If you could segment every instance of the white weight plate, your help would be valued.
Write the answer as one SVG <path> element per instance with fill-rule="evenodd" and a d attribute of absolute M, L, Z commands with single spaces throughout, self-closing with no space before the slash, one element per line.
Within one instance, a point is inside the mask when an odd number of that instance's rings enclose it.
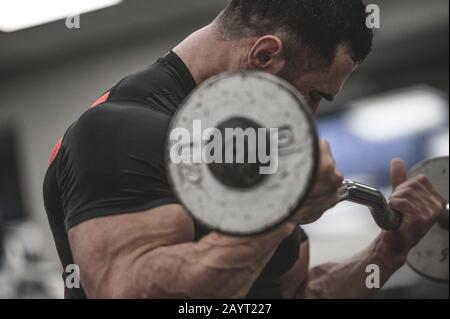
<path fill-rule="evenodd" d="M 291 85 L 275 76 L 260 72 L 241 72 L 220 75 L 203 84 L 189 96 L 172 120 L 171 129 L 184 128 L 193 134 L 195 120 L 201 120 L 202 129 L 216 128 L 226 120 L 237 117 L 247 119 L 259 124 L 262 128 L 287 128 L 288 134 L 280 138 L 280 145 L 279 166 L 276 173 L 266 176 L 262 183 L 248 189 L 236 189 L 221 183 L 211 172 L 207 163 L 193 164 L 176 164 L 168 158 L 167 163 L 169 179 L 177 196 L 194 218 L 212 230 L 235 235 L 250 235 L 263 232 L 278 225 L 290 217 L 300 205 L 312 186 L 317 169 L 319 153 L 318 138 L 313 119 L 302 97 Z M 168 140 L 168 153 L 177 142 Z M 201 149 L 205 147 L 208 141 L 202 141 Z"/>

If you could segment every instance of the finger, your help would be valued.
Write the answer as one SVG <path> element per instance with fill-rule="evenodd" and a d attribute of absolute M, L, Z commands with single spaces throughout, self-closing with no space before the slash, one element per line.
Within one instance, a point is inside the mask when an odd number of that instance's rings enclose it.
<path fill-rule="evenodd" d="M 420 195 L 419 191 L 418 191 L 412 187 L 400 187 L 402 188 L 397 188 L 393 193 L 391 197 L 393 199 L 395 198 L 406 199 L 412 202 L 417 201 L 415 200 L 420 199 Z"/>
<path fill-rule="evenodd" d="M 330 144 L 327 140 L 323 139 L 320 141 L 321 147 L 321 152 L 324 160 L 328 161 L 329 159 L 335 166 L 336 164 L 336 162 L 333 156 Z"/>
<path fill-rule="evenodd" d="M 423 201 L 428 203 L 434 205 L 438 202 L 441 207 L 442 205 L 442 211 L 445 206 L 447 201 L 443 197 L 436 189 L 431 182 L 425 175 L 419 175 L 412 178 L 403 184 L 402 183 L 402 187 L 415 189 L 418 193 L 418 199 L 422 199 Z"/>
<path fill-rule="evenodd" d="M 419 175 L 418 177 L 418 181 L 425 189 L 428 194 L 428 196 L 438 201 L 440 201 L 443 206 L 444 206 L 448 203 L 447 202 L 444 197 L 435 187 L 428 177 L 427 177 L 423 175 Z"/>
<path fill-rule="evenodd" d="M 344 178 L 340 172 L 335 169 L 329 168 L 327 172 L 324 173 L 322 177 L 317 180 L 310 195 L 314 197 L 324 196 L 337 194 L 340 188 L 343 186 Z"/>
<path fill-rule="evenodd" d="M 433 212 L 437 210 L 436 202 L 431 198 L 424 196 L 418 191 L 413 188 L 410 187 L 406 188 L 397 189 L 395 196 L 392 197 L 392 199 L 398 199 L 407 200 L 410 204 L 416 208 L 418 214 L 425 216 L 432 215 L 428 212 Z"/>
<path fill-rule="evenodd" d="M 430 221 L 434 223 L 442 216 L 443 211 L 443 207 L 438 197 L 431 196 L 429 192 L 425 186 L 419 183 L 410 184 L 409 182 L 402 184 L 402 187 L 397 188 L 392 195 L 391 200 L 404 200 L 408 201 L 410 206 L 415 208 L 416 214 L 415 218 L 420 218 L 426 222 Z M 406 210 L 401 212 L 407 212 Z"/>
<path fill-rule="evenodd" d="M 390 208 L 396 211 L 403 213 L 412 212 L 416 212 L 417 210 L 416 206 L 408 200 L 407 199 L 399 198 L 394 198 L 389 201 L 389 204 Z"/>
<path fill-rule="evenodd" d="M 392 186 L 393 190 L 394 190 L 399 186 L 405 182 L 407 181 L 407 174 L 405 164 L 401 159 L 393 159 L 391 163 L 391 173 L 390 171 Z"/>

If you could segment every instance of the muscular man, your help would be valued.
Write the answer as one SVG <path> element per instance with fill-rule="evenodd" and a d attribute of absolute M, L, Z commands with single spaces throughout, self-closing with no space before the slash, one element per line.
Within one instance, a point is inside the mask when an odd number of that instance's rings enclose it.
<path fill-rule="evenodd" d="M 54 150 L 44 185 L 45 205 L 58 252 L 63 266 L 74 263 L 80 266 L 82 289 L 66 289 L 66 298 L 336 298 L 371 298 L 377 291 L 365 288 L 366 265 L 374 264 L 380 265 L 382 284 L 404 264 L 409 251 L 437 220 L 445 202 L 424 176 L 406 182 L 404 163 L 395 159 L 392 164 L 393 193 L 389 204 L 404 215 L 404 224 L 398 231 L 382 232 L 367 249 L 348 261 L 338 264 L 327 264 L 309 270 L 309 251 L 307 238 L 299 226 L 315 221 L 337 203 L 337 191 L 343 179 L 337 169 L 327 142 L 321 141 L 321 158 L 318 180 L 306 203 L 288 222 L 265 234 L 251 237 L 235 238 L 212 232 L 193 221 L 174 196 L 167 181 L 164 162 L 165 143 L 170 119 L 182 101 L 196 86 L 212 76 L 227 71 L 256 69 L 278 75 L 292 83 L 306 98 L 312 111 L 316 112 L 322 99 L 332 100 L 338 93 L 346 80 L 365 59 L 371 50 L 373 34 L 366 26 L 365 5 L 359 0 L 232 0 L 226 9 L 209 25 L 194 33 L 151 66 L 120 81 L 72 125 Z"/>

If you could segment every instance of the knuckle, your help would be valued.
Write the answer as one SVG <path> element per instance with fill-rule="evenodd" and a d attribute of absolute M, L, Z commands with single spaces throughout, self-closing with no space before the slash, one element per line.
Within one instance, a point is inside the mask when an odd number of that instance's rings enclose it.
<path fill-rule="evenodd" d="M 415 193 L 414 189 L 412 187 L 408 187 L 404 189 L 403 194 L 406 197 L 410 198 L 414 197 Z"/>
<path fill-rule="evenodd" d="M 420 184 L 428 187 L 431 186 L 431 183 L 428 177 L 424 175 L 419 175 L 417 180 Z"/>
<path fill-rule="evenodd" d="M 425 208 L 427 209 L 422 209 L 421 212 L 423 214 L 419 215 L 422 216 L 423 219 L 427 220 L 431 218 L 434 214 L 434 213 L 433 209 L 429 208 Z"/>
<path fill-rule="evenodd" d="M 436 199 L 432 199 L 432 203 L 433 211 L 436 212 L 442 212 L 443 208 L 442 203 L 437 197 Z"/>
<path fill-rule="evenodd" d="M 411 183 L 409 183 L 408 187 L 412 189 L 417 190 L 421 189 L 423 187 L 422 183 L 418 180 L 412 180 Z"/>
<path fill-rule="evenodd" d="M 404 199 L 397 199 L 397 200 L 393 202 L 393 205 L 397 207 L 399 210 L 403 211 L 407 209 L 408 207 L 408 201 Z"/>
<path fill-rule="evenodd" d="M 414 209 L 414 205 L 409 201 L 408 200 L 404 200 L 403 202 L 403 206 L 406 212 L 410 212 L 413 213 Z"/>
<path fill-rule="evenodd" d="M 399 202 L 394 201 L 390 201 L 392 202 L 389 202 L 389 207 L 394 210 L 401 212 L 402 212 L 402 209 L 398 203 Z"/>

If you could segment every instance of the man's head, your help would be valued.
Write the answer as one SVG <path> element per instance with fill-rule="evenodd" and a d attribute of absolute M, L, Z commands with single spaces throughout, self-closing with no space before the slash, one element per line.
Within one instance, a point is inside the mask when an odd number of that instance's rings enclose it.
<path fill-rule="evenodd" d="M 217 36 L 220 40 L 237 42 L 242 53 L 239 57 L 238 69 L 258 69 L 279 75 L 295 85 L 309 102 L 312 109 L 316 110 L 322 98 L 330 100 L 339 92 L 345 81 L 360 63 L 364 61 L 370 52 L 372 47 L 373 33 L 366 25 L 367 14 L 362 0 L 232 0 L 228 6 L 214 22 L 217 32 Z"/>

